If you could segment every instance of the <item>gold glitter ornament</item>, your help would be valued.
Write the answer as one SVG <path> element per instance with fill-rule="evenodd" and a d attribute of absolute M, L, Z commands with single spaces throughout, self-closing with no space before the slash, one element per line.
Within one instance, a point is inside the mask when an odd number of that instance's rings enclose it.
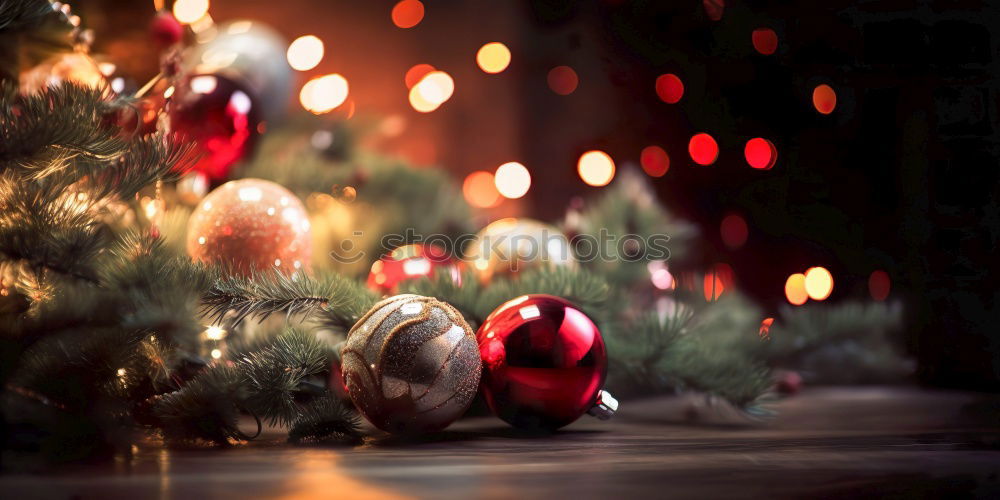
<path fill-rule="evenodd" d="M 466 247 L 465 258 L 481 282 L 488 283 L 496 276 L 509 276 L 516 275 L 526 270 L 549 267 L 576 267 L 576 262 L 568 238 L 558 229 L 552 226 L 532 219 L 511 217 L 498 220 L 484 227 Z"/>
<path fill-rule="evenodd" d="M 387 298 L 377 303 L 350 330 L 341 358 L 343 374 L 349 394 L 355 405 L 374 426 L 391 433 L 410 433 L 429 432 L 443 429 L 463 414 L 471 403 L 477 391 L 481 370 L 479 350 L 474 333 L 461 315 L 451 306 L 434 298 L 407 294 Z"/>
<path fill-rule="evenodd" d="M 276 268 L 286 274 L 308 270 L 311 254 L 310 222 L 304 207 L 296 196 L 278 184 L 260 179 L 242 179 L 224 184 L 207 195 L 199 204 L 188 221 L 187 251 L 193 259 L 230 269 L 235 273 L 246 276 L 255 271 Z"/>

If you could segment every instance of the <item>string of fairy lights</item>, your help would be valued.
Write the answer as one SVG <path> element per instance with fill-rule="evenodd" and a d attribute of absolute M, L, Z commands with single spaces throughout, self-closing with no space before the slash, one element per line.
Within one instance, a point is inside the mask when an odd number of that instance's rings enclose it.
<path fill-rule="evenodd" d="M 522 198 L 530 191 L 532 180 L 530 170 L 519 162 L 507 162 L 492 170 L 478 170 L 467 174 L 462 184 L 463 195 L 472 206 L 485 209 L 497 207 L 504 201 Z M 451 75 L 427 63 L 417 63 L 403 75 L 410 106 L 418 113 L 437 112 L 454 94 L 457 84 Z M 311 78 L 303 84 L 299 93 L 299 102 L 304 109 L 315 114 L 325 114 L 347 105 L 346 116 L 353 115 L 353 101 L 349 101 L 350 87 L 347 78 L 340 74 L 332 73 Z M 785 286 L 785 297 L 790 304 L 801 305 L 810 300 L 821 301 L 829 297 L 834 287 L 834 277 L 825 267 L 817 266 L 788 276 Z M 575 167 L 579 177 L 587 186 L 602 187 L 607 185 L 615 178 L 616 164 L 611 155 L 602 150 L 590 150 L 581 154 Z M 305 34 L 292 41 L 287 50 L 287 63 L 296 71 L 305 72 L 315 69 L 323 60 L 325 49 L 323 41 L 315 35 Z M 209 0 L 175 0 L 171 11 L 179 22 L 189 25 L 196 35 L 212 26 Z M 491 41 L 479 47 L 475 54 L 476 65 L 487 75 L 501 74 L 508 68 L 514 56 L 508 46 L 498 41 Z M 763 137 L 752 137 L 745 143 L 744 156 L 749 167 L 759 170 L 771 170 L 777 162 L 779 152 L 772 141 Z M 698 132 L 689 139 L 687 154 L 696 165 L 711 166 L 719 157 L 719 146 L 715 138 L 707 132 Z M 425 5 L 419 0 L 400 0 L 390 11 L 391 22 L 399 29 L 408 29 L 419 25 L 425 17 Z M 668 152 L 658 145 L 649 145 L 640 152 L 639 162 L 644 172 L 652 178 L 662 177 L 668 172 L 671 162 Z M 732 213 L 725 216 L 719 226 L 723 242 L 730 250 L 744 246 L 748 236 L 747 222 L 740 214 Z M 678 74 L 666 73 L 657 77 L 651 86 L 658 98 L 666 104 L 676 104 L 684 98 L 684 81 Z M 571 95 L 579 86 L 579 76 L 571 66 L 558 65 L 546 74 L 547 85 L 556 95 Z M 837 104 L 837 93 L 829 84 L 819 84 L 812 91 L 812 104 L 816 112 L 825 115 L 833 113 Z M 779 40 L 774 30 L 763 27 L 751 31 L 750 40 L 757 53 L 771 55 L 777 51 Z M 869 277 L 869 292 L 873 299 L 881 301 L 887 299 L 891 284 L 888 273 L 877 269 Z M 716 300 L 724 287 L 729 271 L 712 272 L 706 277 L 706 300 Z M 702 0 L 710 20 L 720 20 L 726 3 L 722 0 Z M 654 285 L 661 289 L 673 286 L 673 279 L 665 269 L 651 269 Z M 155 0 L 156 8 L 162 8 L 163 0 Z"/>

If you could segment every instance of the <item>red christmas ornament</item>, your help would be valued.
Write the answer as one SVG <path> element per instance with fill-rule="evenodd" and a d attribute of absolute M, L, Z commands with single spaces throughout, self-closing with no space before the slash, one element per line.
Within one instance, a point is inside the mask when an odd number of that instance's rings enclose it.
<path fill-rule="evenodd" d="M 194 211 L 189 219 L 187 235 L 187 251 L 193 259 L 228 269 L 237 274 L 249 277 L 253 272 L 276 269 L 286 274 L 307 271 L 311 255 L 310 223 L 305 208 L 296 196 L 283 187 L 270 181 L 248 178 L 226 183 L 208 194 Z"/>
<path fill-rule="evenodd" d="M 202 155 L 192 169 L 204 173 L 213 181 L 227 180 L 234 164 L 240 161 L 252 150 L 260 121 L 258 107 L 247 91 L 233 81 L 222 76 L 206 74 L 190 76 L 179 85 L 173 95 L 169 111 L 172 129 L 184 137 L 197 142 Z"/>
<path fill-rule="evenodd" d="M 455 283 L 461 284 L 461 276 L 459 268 L 443 248 L 434 245 L 412 244 L 397 248 L 383 257 L 372 265 L 367 281 L 367 286 L 371 289 L 384 294 L 396 293 L 398 285 L 403 282 L 414 278 L 434 276 L 440 269 L 447 269 Z"/>
<path fill-rule="evenodd" d="M 158 12 L 151 23 L 150 28 L 150 35 L 155 44 L 161 47 L 168 47 L 181 41 L 183 34 L 183 25 L 168 11 L 164 10 Z"/>
<path fill-rule="evenodd" d="M 617 408 L 617 402 L 601 389 L 606 377 L 607 355 L 604 342 L 595 324 L 582 312 L 570 302 L 555 296 L 536 294 L 512 299 L 493 311 L 477 332 L 477 338 L 483 363 L 481 389 L 489 406 L 497 416 L 516 427 L 554 429 L 567 425 L 588 412 L 604 420 Z"/>

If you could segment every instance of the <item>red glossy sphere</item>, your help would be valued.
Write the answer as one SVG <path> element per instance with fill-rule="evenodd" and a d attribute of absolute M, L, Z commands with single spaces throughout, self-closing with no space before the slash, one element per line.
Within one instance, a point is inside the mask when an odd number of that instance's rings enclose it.
<path fill-rule="evenodd" d="M 440 270 L 446 270 L 451 274 L 452 280 L 459 284 L 461 283 L 461 275 L 456 263 L 450 257 L 444 249 L 434 245 L 412 244 L 396 248 L 373 264 L 367 280 L 367 286 L 371 289 L 384 294 L 397 292 L 399 284 L 405 281 L 422 277 L 432 277 Z"/>
<path fill-rule="evenodd" d="M 193 75 L 178 86 L 169 109 L 172 130 L 190 140 L 197 142 L 199 152 L 203 154 L 192 169 L 204 173 L 214 182 L 228 179 L 232 167 L 250 152 L 256 139 L 260 112 L 250 93 L 228 78 L 216 75 Z"/>
<path fill-rule="evenodd" d="M 169 11 L 160 11 L 155 16 L 150 26 L 150 35 L 153 41 L 158 45 L 162 47 L 166 47 L 178 43 L 182 40 L 184 27 Z"/>
<path fill-rule="evenodd" d="M 597 327 L 586 315 L 570 302 L 555 296 L 536 294 L 512 299 L 493 311 L 477 332 L 477 338 L 483 363 L 481 389 L 489 406 L 496 415 L 516 427 L 556 429 L 574 421 L 593 406 L 606 378 L 607 356 L 605 345 Z"/>

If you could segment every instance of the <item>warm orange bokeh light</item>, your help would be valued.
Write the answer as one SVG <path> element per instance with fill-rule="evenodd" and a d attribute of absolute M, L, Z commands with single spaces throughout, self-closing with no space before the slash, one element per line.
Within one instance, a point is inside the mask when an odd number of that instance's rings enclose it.
<path fill-rule="evenodd" d="M 473 206 L 480 208 L 491 208 L 497 206 L 502 200 L 500 193 L 497 190 L 494 181 L 494 175 L 486 171 L 477 171 L 468 175 L 463 183 L 463 195 L 468 203 Z"/>
<path fill-rule="evenodd" d="M 429 73 L 435 71 L 435 67 L 429 64 L 421 63 L 413 66 L 406 72 L 404 79 L 407 88 L 411 88 L 415 85 L 425 76 Z"/>
<path fill-rule="evenodd" d="M 647 174 L 653 177 L 662 177 L 669 170 L 670 160 L 668 155 L 663 148 L 655 145 L 645 147 L 641 152 L 640 157 L 640 165 Z"/>
<path fill-rule="evenodd" d="M 412 107 L 419 112 L 427 113 L 435 110 L 452 96 L 455 87 L 453 79 L 447 73 L 440 71 L 432 71 L 428 73 L 410 89 L 409 96 L 409 100 Z"/>
<path fill-rule="evenodd" d="M 820 113 L 825 115 L 832 113 L 836 106 L 837 98 L 835 91 L 830 86 L 825 84 L 816 86 L 813 92 L 812 98 L 815 109 Z"/>
<path fill-rule="evenodd" d="M 578 161 L 578 174 L 585 183 L 591 186 L 599 187 L 604 186 L 611 182 L 615 174 L 615 164 L 613 160 L 607 153 L 597 150 L 585 152 Z"/>
<path fill-rule="evenodd" d="M 317 37 L 313 35 L 304 35 L 294 40 L 289 46 L 286 55 L 289 65 L 294 69 L 300 71 L 306 71 L 315 68 L 323 58 L 324 52 L 324 46 L 322 41 Z"/>
<path fill-rule="evenodd" d="M 424 5 L 418 0 L 402 0 L 395 5 L 392 10 L 391 15 L 392 20 L 395 25 L 400 28 L 410 28 L 415 26 L 420 23 L 424 16 Z"/>
<path fill-rule="evenodd" d="M 186 24 L 191 24 L 200 19 L 208 12 L 209 6 L 209 0 L 177 0 L 174 4 L 172 9 L 174 17 L 181 23 Z"/>
<path fill-rule="evenodd" d="M 660 76 L 656 79 L 655 88 L 658 97 L 663 101 L 670 104 L 675 104 L 682 98 L 684 91 L 684 87 L 683 83 L 679 77 L 673 74 L 665 74 Z"/>
<path fill-rule="evenodd" d="M 562 95 L 568 95 L 573 93 L 576 89 L 579 82 L 578 76 L 574 70 L 568 66 L 557 66 L 549 71 L 547 78 L 547 82 L 550 89 L 557 94 Z"/>
<path fill-rule="evenodd" d="M 329 112 L 344 103 L 349 93 L 349 86 L 347 80 L 340 74 L 331 74 L 312 79 L 305 84 L 301 90 L 299 96 L 301 105 L 307 110 L 315 114 L 321 114 Z"/>
<path fill-rule="evenodd" d="M 693 136 L 689 143 L 689 154 L 694 162 L 705 166 L 713 164 L 717 159 L 719 151 L 718 146 L 713 137 L 706 133 L 700 133 Z"/>
<path fill-rule="evenodd" d="M 822 267 L 812 267 L 806 271 L 804 281 L 805 290 L 810 298 L 814 300 L 821 301 L 829 297 L 832 292 L 834 284 L 832 275 L 828 270 Z"/>
<path fill-rule="evenodd" d="M 732 269 L 727 263 L 717 263 L 704 275 L 703 288 L 705 299 L 710 302 L 718 300 L 727 288 L 731 288 L 734 283 L 734 274 Z"/>
<path fill-rule="evenodd" d="M 785 285 L 785 294 L 788 301 L 792 304 L 797 306 L 805 303 L 809 298 L 805 286 L 805 275 L 801 273 L 797 273 L 789 276 Z"/>
<path fill-rule="evenodd" d="M 768 317 L 763 320 L 759 329 L 758 333 L 759 337 L 763 340 L 769 340 L 770 338 L 769 331 L 771 326 L 773 325 L 774 319 L 773 317 Z"/>
<path fill-rule="evenodd" d="M 526 167 L 519 163 L 515 162 L 508 162 L 497 168 L 494 177 L 495 186 L 498 192 L 507 199 L 516 199 L 525 195 L 529 189 L 531 184 L 531 177 L 529 172 Z"/>
<path fill-rule="evenodd" d="M 771 28 L 757 28 L 752 33 L 752 43 L 755 49 L 762 55 L 771 55 L 777 50 L 778 40 L 776 33 Z"/>
<path fill-rule="evenodd" d="M 477 63 L 481 70 L 487 73 L 494 74 L 499 73 L 506 69 L 511 61 L 511 55 L 510 51 L 503 43 L 497 42 L 491 42 L 482 46 L 477 53 L 476 57 Z"/>
<path fill-rule="evenodd" d="M 772 142 L 763 138 L 753 138 L 746 143 L 745 150 L 745 158 L 747 162 L 752 168 L 757 169 L 768 170 L 772 168 L 776 162 L 777 156 L 777 152 L 776 148 Z"/>
<path fill-rule="evenodd" d="M 876 270 L 871 273 L 868 282 L 869 291 L 873 299 L 877 301 L 883 301 L 887 299 L 891 289 L 891 281 L 887 272 L 882 270 Z"/>
<path fill-rule="evenodd" d="M 731 249 L 736 249 L 741 247 L 745 244 L 748 237 L 748 227 L 746 221 L 741 215 L 733 213 L 724 217 L 720 225 L 720 231 L 722 239 L 725 245 Z"/>

